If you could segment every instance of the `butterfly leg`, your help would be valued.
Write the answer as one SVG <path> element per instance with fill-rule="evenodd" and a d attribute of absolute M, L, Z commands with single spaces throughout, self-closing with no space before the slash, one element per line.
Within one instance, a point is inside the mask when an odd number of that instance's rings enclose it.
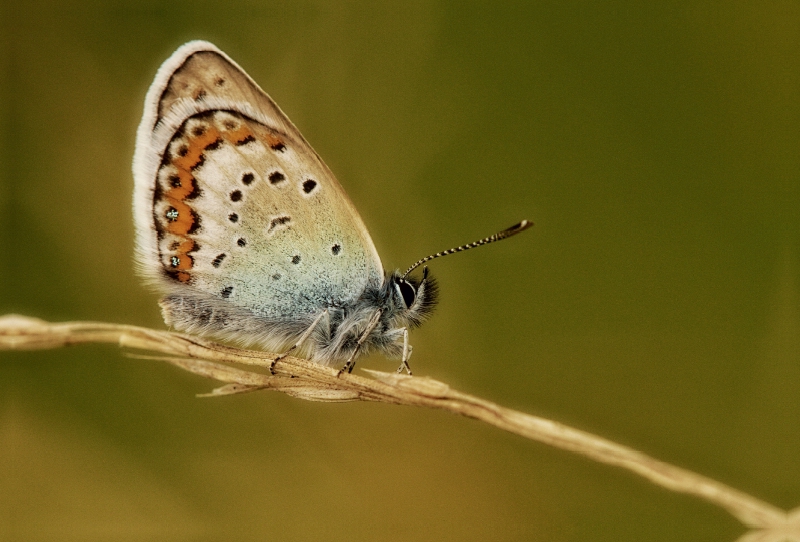
<path fill-rule="evenodd" d="M 323 318 L 328 316 L 328 309 L 326 309 L 319 314 L 312 323 L 300 337 L 295 344 L 282 354 L 276 357 L 270 364 L 269 370 L 272 375 L 275 375 L 274 368 L 276 363 L 286 357 L 293 351 L 302 345 L 310 336 L 312 334 Z"/>
<path fill-rule="evenodd" d="M 364 332 L 361 335 L 358 340 L 355 348 L 344 365 L 339 371 L 338 376 L 345 372 L 351 373 L 355 363 L 355 357 L 363 344 L 377 325 L 379 323 L 382 312 L 381 310 L 377 310 L 373 315 L 369 321 Z"/>
<path fill-rule="evenodd" d="M 399 367 L 396 372 L 401 374 L 404 368 L 409 376 L 413 374 L 408 363 L 412 352 L 412 348 L 409 344 L 408 335 L 408 329 L 404 327 L 405 328 L 401 328 L 403 332 L 403 350 L 402 359 L 400 367 Z"/>

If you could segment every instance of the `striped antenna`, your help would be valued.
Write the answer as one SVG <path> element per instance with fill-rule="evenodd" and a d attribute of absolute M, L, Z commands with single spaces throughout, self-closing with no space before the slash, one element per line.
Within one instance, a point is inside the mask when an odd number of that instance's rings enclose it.
<path fill-rule="evenodd" d="M 532 222 L 523 219 L 523 221 L 493 235 L 475 242 L 465 245 L 443 251 L 426 257 L 413 264 L 402 276 L 404 278 L 413 270 L 424 263 L 433 259 L 478 247 L 484 245 L 508 238 L 521 232 L 533 226 Z"/>

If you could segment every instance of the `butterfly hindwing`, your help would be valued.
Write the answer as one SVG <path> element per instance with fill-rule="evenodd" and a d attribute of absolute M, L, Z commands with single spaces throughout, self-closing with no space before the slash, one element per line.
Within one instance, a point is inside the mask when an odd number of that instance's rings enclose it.
<path fill-rule="evenodd" d="M 167 295 L 165 309 L 177 329 L 200 330 L 236 338 L 236 319 L 251 316 L 246 332 L 255 340 L 274 333 L 275 326 L 281 324 L 290 336 L 326 308 L 352 302 L 369 285 L 379 285 L 383 279 L 382 265 L 362 220 L 335 177 L 279 108 L 236 64 L 214 46 L 204 42 L 192 42 L 180 48 L 161 68 L 147 96 L 144 116 L 138 132 L 134 170 L 136 185 L 134 198 L 139 266 L 145 276 Z"/>

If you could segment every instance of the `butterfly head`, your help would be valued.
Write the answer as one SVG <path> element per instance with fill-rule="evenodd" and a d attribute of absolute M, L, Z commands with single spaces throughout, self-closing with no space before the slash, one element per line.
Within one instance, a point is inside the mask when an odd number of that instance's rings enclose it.
<path fill-rule="evenodd" d="M 398 318 L 404 320 L 410 327 L 416 327 L 426 320 L 432 312 L 438 300 L 438 288 L 435 280 L 429 275 L 427 265 L 423 269 L 422 278 L 401 275 L 399 271 L 392 272 L 387 281 L 387 296 Z"/>

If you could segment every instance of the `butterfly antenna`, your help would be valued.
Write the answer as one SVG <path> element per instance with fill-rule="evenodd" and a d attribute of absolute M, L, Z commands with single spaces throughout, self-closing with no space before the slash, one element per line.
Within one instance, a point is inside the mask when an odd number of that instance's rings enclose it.
<path fill-rule="evenodd" d="M 418 261 L 405 271 L 403 278 L 416 268 L 424 263 L 433 259 L 478 247 L 484 245 L 505 239 L 517 234 L 533 226 L 533 223 L 527 220 L 524 220 L 519 223 L 488 237 L 472 243 L 443 251 L 426 257 Z"/>

